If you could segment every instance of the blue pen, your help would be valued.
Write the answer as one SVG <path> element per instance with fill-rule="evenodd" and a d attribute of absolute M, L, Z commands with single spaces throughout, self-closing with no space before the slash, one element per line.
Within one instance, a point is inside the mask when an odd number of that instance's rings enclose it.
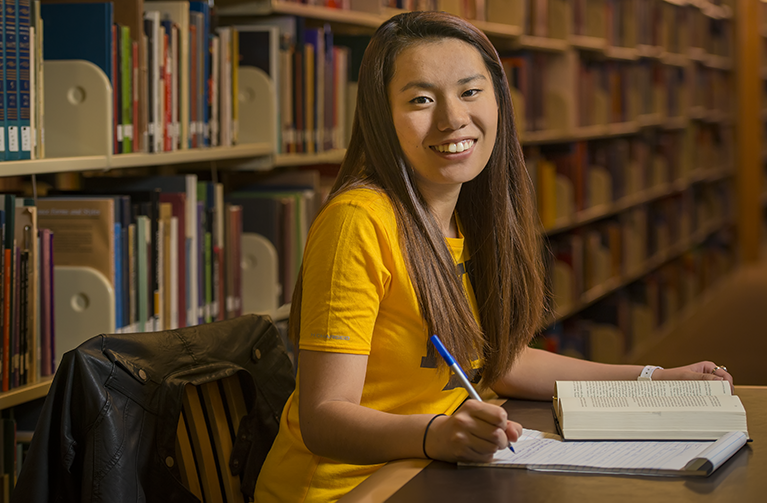
<path fill-rule="evenodd" d="M 461 382 L 462 386 L 466 389 L 470 397 L 478 401 L 482 402 L 481 398 L 474 388 L 461 368 L 444 346 L 438 336 L 435 334 L 430 337 L 431 342 L 445 361 L 450 369 L 452 369 Z M 509 449 L 515 453 L 513 446 L 509 442 Z"/>

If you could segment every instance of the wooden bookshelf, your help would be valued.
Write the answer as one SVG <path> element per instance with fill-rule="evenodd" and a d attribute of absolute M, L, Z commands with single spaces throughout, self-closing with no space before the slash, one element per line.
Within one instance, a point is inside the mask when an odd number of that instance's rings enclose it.
<path fill-rule="evenodd" d="M 24 385 L 5 392 L 0 393 L 0 410 L 7 409 L 36 399 L 46 397 L 52 383 L 52 377 L 46 377 L 36 383 Z"/>

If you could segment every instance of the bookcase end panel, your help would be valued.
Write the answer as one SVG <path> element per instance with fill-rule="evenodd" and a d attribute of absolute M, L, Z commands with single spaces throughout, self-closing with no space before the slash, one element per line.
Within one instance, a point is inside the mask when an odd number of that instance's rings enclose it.
<path fill-rule="evenodd" d="M 115 332 L 116 323 L 115 304 L 115 292 L 108 279 L 101 273 L 89 267 L 73 266 L 54 266 L 54 304 L 56 308 L 54 320 L 55 334 L 54 341 L 56 369 L 64 353 L 75 348 L 85 341 L 96 335 Z"/>
<path fill-rule="evenodd" d="M 239 115 L 239 144 L 245 144 L 266 142 L 273 146 L 273 152 L 277 152 L 277 135 L 278 127 L 276 103 L 277 99 L 273 81 L 263 70 L 253 67 L 243 66 L 239 68 L 238 85 Z"/>
<path fill-rule="evenodd" d="M 44 61 L 45 80 L 44 87 L 46 132 L 45 145 L 47 157 L 74 157 L 110 154 L 112 145 L 112 91 L 110 82 L 104 72 L 91 62 L 80 60 Z"/>

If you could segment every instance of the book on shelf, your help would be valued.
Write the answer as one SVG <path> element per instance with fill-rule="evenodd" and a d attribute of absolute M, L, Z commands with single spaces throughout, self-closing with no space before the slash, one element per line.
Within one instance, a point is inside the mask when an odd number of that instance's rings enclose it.
<path fill-rule="evenodd" d="M 748 436 L 746 412 L 738 396 L 732 394 L 729 382 L 725 381 L 556 381 L 553 408 L 558 428 L 565 440 L 715 440 L 730 432 L 738 431 Z"/>

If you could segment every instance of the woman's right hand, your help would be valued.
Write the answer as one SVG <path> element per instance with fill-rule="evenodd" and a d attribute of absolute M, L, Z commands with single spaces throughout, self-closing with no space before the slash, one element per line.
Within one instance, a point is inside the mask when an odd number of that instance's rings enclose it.
<path fill-rule="evenodd" d="M 430 458 L 451 462 L 475 462 L 486 463 L 491 461 L 497 450 L 507 448 L 509 443 L 517 440 L 522 432 L 522 426 L 518 423 L 508 420 L 506 411 L 500 406 L 468 399 L 453 416 L 437 417 L 428 429 L 425 441 L 425 450 Z"/>

